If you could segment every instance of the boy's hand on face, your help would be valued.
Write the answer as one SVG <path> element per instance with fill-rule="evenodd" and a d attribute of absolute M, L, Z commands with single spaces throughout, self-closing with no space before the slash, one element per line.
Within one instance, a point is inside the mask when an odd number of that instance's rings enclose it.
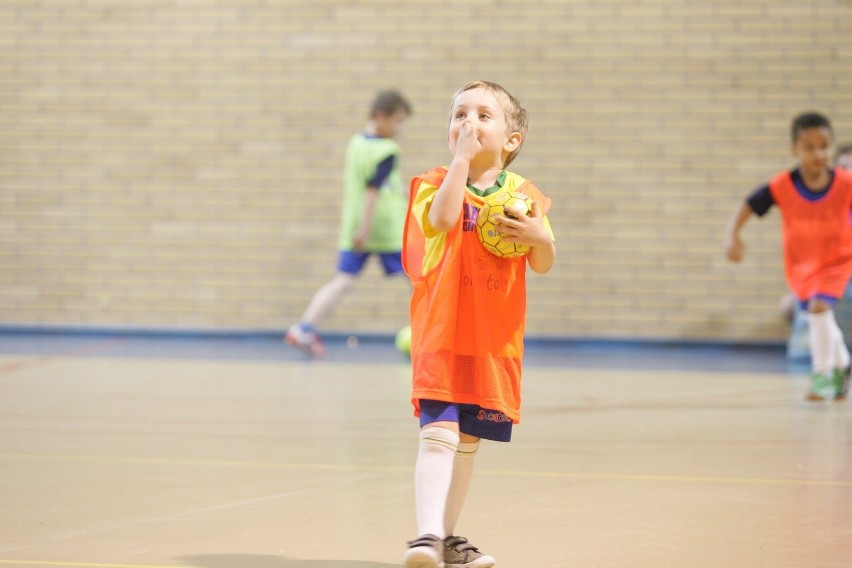
<path fill-rule="evenodd" d="M 537 203 L 533 201 L 530 214 L 512 218 L 498 215 L 494 217 L 495 226 L 501 235 L 502 241 L 517 243 L 533 247 L 544 246 L 549 246 L 551 242 L 551 237 L 544 224 L 544 215 Z"/>
<path fill-rule="evenodd" d="M 481 147 L 478 137 L 478 132 L 471 120 L 465 120 L 461 125 L 456 143 L 456 155 L 461 158 L 471 162 Z"/>

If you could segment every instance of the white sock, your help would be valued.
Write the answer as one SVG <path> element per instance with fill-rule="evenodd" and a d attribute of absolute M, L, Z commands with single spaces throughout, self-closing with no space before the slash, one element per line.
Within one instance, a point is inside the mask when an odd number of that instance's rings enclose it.
<path fill-rule="evenodd" d="M 835 343 L 835 333 L 833 328 L 837 325 L 831 310 L 817 313 L 809 313 L 809 334 L 812 364 L 812 372 L 830 375 L 834 367 Z"/>
<path fill-rule="evenodd" d="M 460 443 L 455 456 L 452 481 L 450 487 L 446 507 L 444 525 L 446 536 L 453 535 L 460 514 L 471 482 L 475 458 L 479 447 L 479 441 L 471 443 Z"/>
<path fill-rule="evenodd" d="M 415 499 L 418 530 L 419 535 L 433 534 L 443 539 L 446 535 L 444 531 L 444 518 L 447 499 L 453 475 L 454 461 L 459 443 L 459 434 L 445 428 L 428 426 L 421 430 L 418 456 L 415 468 Z"/>

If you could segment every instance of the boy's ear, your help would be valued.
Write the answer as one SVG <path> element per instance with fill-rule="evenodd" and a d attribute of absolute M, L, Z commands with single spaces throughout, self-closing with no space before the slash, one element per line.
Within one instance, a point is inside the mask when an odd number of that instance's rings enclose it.
<path fill-rule="evenodd" d="M 521 133 L 517 132 L 512 132 L 508 137 L 506 142 L 504 146 L 504 150 L 510 153 L 514 151 L 519 148 L 523 140 Z"/>

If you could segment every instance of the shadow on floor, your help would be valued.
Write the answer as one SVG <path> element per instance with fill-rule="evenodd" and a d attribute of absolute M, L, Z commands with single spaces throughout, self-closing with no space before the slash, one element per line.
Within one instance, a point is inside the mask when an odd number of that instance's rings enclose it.
<path fill-rule="evenodd" d="M 286 558 L 280 556 L 241 554 L 212 554 L 208 555 L 200 555 L 184 556 L 177 559 L 183 564 L 200 568 L 385 568 L 398 566 L 398 564 L 390 564 L 377 562 L 340 560 L 306 560 Z"/>

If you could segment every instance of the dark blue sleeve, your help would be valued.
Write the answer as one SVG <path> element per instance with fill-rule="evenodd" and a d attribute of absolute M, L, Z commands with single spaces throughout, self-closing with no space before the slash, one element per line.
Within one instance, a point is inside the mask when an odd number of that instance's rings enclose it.
<path fill-rule="evenodd" d="M 755 189 L 746 200 L 749 206 L 756 215 L 760 217 L 764 216 L 775 203 L 768 184 Z"/>
<path fill-rule="evenodd" d="M 382 187 L 387 180 L 394 167 L 396 159 L 396 155 L 392 154 L 379 163 L 372 178 L 368 182 L 368 186 L 378 188 Z"/>

